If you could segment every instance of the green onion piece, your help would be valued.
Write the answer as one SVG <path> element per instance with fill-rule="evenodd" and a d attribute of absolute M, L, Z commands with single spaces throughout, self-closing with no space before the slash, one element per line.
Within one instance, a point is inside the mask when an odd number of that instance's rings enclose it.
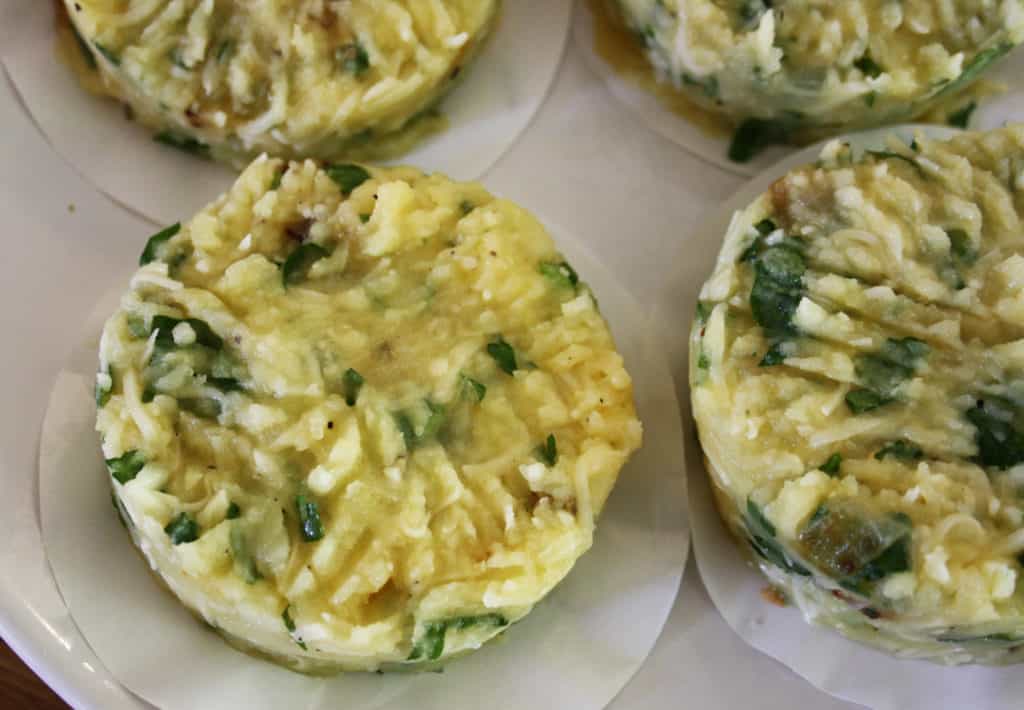
<path fill-rule="evenodd" d="M 364 213 L 359 215 L 360 222 L 364 224 L 368 223 L 372 216 L 372 214 L 368 213 Z"/>
<path fill-rule="evenodd" d="M 876 78 L 882 74 L 884 70 L 867 54 L 863 54 L 860 58 L 853 62 L 853 66 L 860 70 L 865 75 L 871 78 Z"/>
<path fill-rule="evenodd" d="M 370 174 L 367 170 L 360 166 L 355 164 L 336 164 L 326 166 L 324 169 L 326 173 L 339 187 L 344 195 L 348 195 L 365 182 L 371 178 Z"/>
<path fill-rule="evenodd" d="M 944 86 L 937 95 L 941 95 L 953 93 L 972 82 L 994 62 L 1010 52 L 1015 45 L 1009 42 L 1003 42 L 999 44 L 981 51 L 965 64 L 959 77 Z"/>
<path fill-rule="evenodd" d="M 541 262 L 539 266 L 539 272 L 556 285 L 563 288 L 572 289 L 577 286 L 579 279 L 577 274 L 573 268 L 567 263 L 563 261 L 558 263 L 552 262 Z"/>
<path fill-rule="evenodd" d="M 343 375 L 343 381 L 344 397 L 347 405 L 351 407 L 356 404 L 361 389 L 365 382 L 365 380 L 358 372 L 351 368 L 348 368 Z"/>
<path fill-rule="evenodd" d="M 982 466 L 1003 469 L 1010 468 L 1024 462 L 1024 435 L 1015 427 L 1015 422 L 1019 420 L 1019 416 L 1013 407 L 993 399 L 978 400 L 974 407 L 966 412 L 966 418 L 976 428 L 975 440 L 979 450 L 976 460 Z"/>
<path fill-rule="evenodd" d="M 95 402 L 98 408 L 102 408 L 109 401 L 113 387 L 112 370 L 108 364 L 105 370 L 97 375 L 94 391 Z M 109 382 L 101 382 L 99 374 L 105 375 Z"/>
<path fill-rule="evenodd" d="M 282 613 L 282 619 L 284 623 L 286 630 L 290 633 L 294 633 L 296 630 L 296 626 L 292 617 L 290 613 L 291 606 L 289 604 Z"/>
<path fill-rule="evenodd" d="M 172 545 L 176 545 L 193 542 L 198 539 L 199 525 L 187 512 L 182 512 L 172 519 L 164 529 L 170 539 Z"/>
<path fill-rule="evenodd" d="M 241 513 L 240 508 L 235 502 L 231 502 L 226 512 L 226 518 L 230 520 L 237 519 Z"/>
<path fill-rule="evenodd" d="M 707 321 L 713 309 L 713 305 L 698 300 L 696 307 L 696 316 L 700 324 L 705 324 Z"/>
<path fill-rule="evenodd" d="M 888 443 L 875 454 L 874 458 L 880 461 L 889 456 L 902 460 L 909 461 L 920 460 L 924 455 L 922 450 L 917 444 L 900 439 Z"/>
<path fill-rule="evenodd" d="M 945 231 L 950 240 L 950 251 L 952 256 L 958 261 L 966 265 L 971 265 L 977 260 L 978 256 L 966 231 L 962 229 L 954 228 Z"/>
<path fill-rule="evenodd" d="M 518 369 L 516 355 L 513 347 L 509 344 L 499 335 L 496 340 L 488 344 L 486 349 L 488 353 L 495 361 L 500 369 L 511 375 Z"/>
<path fill-rule="evenodd" d="M 235 569 L 247 584 L 253 584 L 263 577 L 257 567 L 255 560 L 249 551 L 247 539 L 242 525 L 236 523 L 231 525 L 229 536 L 230 547 L 235 564 Z"/>
<path fill-rule="evenodd" d="M 81 54 L 89 69 L 94 70 L 97 68 L 96 58 L 92 53 L 87 42 L 83 39 L 76 25 L 69 20 L 68 24 L 71 30 Z"/>
<path fill-rule="evenodd" d="M 831 477 L 839 476 L 842 457 L 838 452 L 831 455 L 819 468 L 819 470 Z"/>
<path fill-rule="evenodd" d="M 269 189 L 271 191 L 275 191 L 279 189 L 281 185 L 282 180 L 285 170 L 276 171 L 273 177 Z"/>
<path fill-rule="evenodd" d="M 126 327 L 132 337 L 138 339 L 147 338 L 150 334 L 150 329 L 146 326 L 144 317 L 132 315 L 126 316 Z"/>
<path fill-rule="evenodd" d="M 430 412 L 422 431 L 418 438 L 421 442 L 436 438 L 441 431 L 447 420 L 447 414 L 444 406 L 433 402 L 428 399 L 424 401 Z"/>
<path fill-rule="evenodd" d="M 773 344 L 765 354 L 759 363 L 759 367 L 766 367 L 780 365 L 786 360 L 785 345 L 785 341 L 780 341 Z"/>
<path fill-rule="evenodd" d="M 157 331 L 156 346 L 171 348 L 177 347 L 173 339 L 173 330 L 179 323 L 187 323 L 193 331 L 196 338 L 195 343 L 219 351 L 223 346 L 223 339 L 219 337 L 205 321 L 193 318 L 180 319 L 163 315 L 158 315 L 153 317 L 151 324 L 150 333 Z"/>
<path fill-rule="evenodd" d="M 352 75 L 359 77 L 366 73 L 370 67 L 369 55 L 363 46 L 357 42 L 353 42 L 340 47 L 335 50 L 335 59 L 339 66 Z"/>
<path fill-rule="evenodd" d="M 234 49 L 234 42 L 231 40 L 223 40 L 218 47 L 215 57 L 218 63 L 223 61 Z"/>
<path fill-rule="evenodd" d="M 865 153 L 879 160 L 894 159 L 903 161 L 911 166 L 918 172 L 921 177 L 926 178 L 927 176 L 922 167 L 914 159 L 896 152 L 885 150 L 869 150 Z"/>
<path fill-rule="evenodd" d="M 329 256 L 327 250 L 317 244 L 310 242 L 299 246 L 289 254 L 282 267 L 282 281 L 285 288 L 295 284 L 305 279 L 309 269 L 316 261 Z"/>
<path fill-rule="evenodd" d="M 197 157 L 209 158 L 210 154 L 210 150 L 209 146 L 195 138 L 178 134 L 168 130 L 164 130 L 154 135 L 154 141 L 161 144 L 168 146 Z"/>
<path fill-rule="evenodd" d="M 319 540 L 323 538 L 324 532 L 318 507 L 316 502 L 312 500 L 304 494 L 300 494 L 296 496 L 296 505 L 298 512 L 300 523 L 300 531 L 302 539 L 307 542 L 311 542 Z"/>
<path fill-rule="evenodd" d="M 426 622 L 423 626 L 423 632 L 414 645 L 407 660 L 438 660 L 443 654 L 446 633 L 450 628 L 459 631 L 482 625 L 497 627 L 503 627 L 509 624 L 507 618 L 500 614 L 492 613 L 476 616 L 455 617 L 451 619 Z"/>
<path fill-rule="evenodd" d="M 558 457 L 557 442 L 554 434 L 549 434 L 545 441 L 536 450 L 537 456 L 549 466 L 553 466 L 557 463 Z"/>
<path fill-rule="evenodd" d="M 471 391 L 477 402 L 482 402 L 486 396 L 487 388 L 485 385 L 474 379 L 462 374 L 460 377 L 464 390 Z"/>
<path fill-rule="evenodd" d="M 972 101 L 956 111 L 950 114 L 947 118 L 947 123 L 951 126 L 963 129 L 967 128 L 971 117 L 977 106 L 975 102 Z"/>
<path fill-rule="evenodd" d="M 169 240 L 179 232 L 181 228 L 180 221 L 164 229 L 149 237 L 139 259 L 139 265 L 144 266 L 152 262 L 158 258 L 158 252 L 161 246 Z"/>
<path fill-rule="evenodd" d="M 773 220 L 766 218 L 759 221 L 755 226 L 755 230 L 762 236 L 766 236 L 777 230 L 777 226 Z"/>
<path fill-rule="evenodd" d="M 119 68 L 121 61 L 116 53 L 98 42 L 93 42 L 93 45 L 100 54 L 110 63 L 114 66 Z"/>
<path fill-rule="evenodd" d="M 411 421 L 407 414 L 403 413 L 395 414 L 395 422 L 398 429 L 402 436 L 407 450 L 411 452 L 416 447 L 417 441 L 417 437 Z"/>
<path fill-rule="evenodd" d="M 867 389 L 858 389 L 849 391 L 845 397 L 845 401 L 850 410 L 855 414 L 859 414 L 874 410 L 892 401 L 891 398 Z"/>
<path fill-rule="evenodd" d="M 212 420 L 219 418 L 223 408 L 218 400 L 208 397 L 186 397 L 177 399 L 179 408 L 192 414 L 200 418 Z"/>
<path fill-rule="evenodd" d="M 140 451 L 132 449 L 126 452 L 119 457 L 106 459 L 105 462 L 113 478 L 122 484 L 125 484 L 133 479 L 144 466 L 146 462 L 144 455 Z"/>

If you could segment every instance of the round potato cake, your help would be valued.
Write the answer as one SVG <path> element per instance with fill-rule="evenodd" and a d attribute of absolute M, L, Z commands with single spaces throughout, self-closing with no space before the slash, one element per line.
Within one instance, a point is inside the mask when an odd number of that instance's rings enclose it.
<path fill-rule="evenodd" d="M 439 126 L 434 107 L 472 60 L 496 21 L 500 0 L 260 0 L 245 2 L 204 0 L 65 0 L 66 9 L 93 71 L 100 73 L 100 90 L 125 103 L 139 121 L 157 131 L 156 139 L 184 150 L 242 166 L 262 152 L 285 158 L 358 159 L 396 155 Z M 85 76 L 82 83 L 94 89 L 97 81 Z"/>
<path fill-rule="evenodd" d="M 722 516 L 768 578 L 814 623 L 834 627 L 851 638 L 899 654 L 955 663 L 1009 663 L 1024 660 L 1024 514 L 1024 125 L 986 133 L 962 133 L 945 143 L 918 136 L 909 147 L 893 137 L 886 149 L 854 154 L 848 145 L 832 140 L 817 163 L 791 171 L 732 220 L 714 272 L 702 289 L 690 344 L 691 403 Z"/>
<path fill-rule="evenodd" d="M 185 225 L 174 225 L 150 238 L 119 309 L 104 326 L 97 383 L 97 425 L 118 506 L 134 541 L 159 576 L 183 603 L 235 644 L 302 671 L 368 670 L 437 662 L 473 649 L 525 616 L 567 573 L 592 543 L 595 522 L 623 465 L 642 442 L 630 378 L 593 296 L 533 215 L 477 186 L 409 169 L 369 169 L 353 164 L 328 165 L 258 158 L 229 191 Z"/>
<path fill-rule="evenodd" d="M 846 0 L 839 2 L 811 0 L 607 0 L 633 33 L 660 76 L 703 106 L 732 117 L 739 125 L 730 156 L 745 161 L 760 145 L 848 129 L 910 120 L 966 86 L 1024 39 L 1024 3 L 1020 0 L 905 0 Z"/>

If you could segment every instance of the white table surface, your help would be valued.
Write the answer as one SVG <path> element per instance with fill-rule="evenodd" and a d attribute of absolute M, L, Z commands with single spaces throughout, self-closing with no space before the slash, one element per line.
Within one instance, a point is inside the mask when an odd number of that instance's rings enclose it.
<path fill-rule="evenodd" d="M 35 461 L 40 422 L 53 379 L 78 334 L 83 320 L 112 278 L 128 272 L 137 257 L 138 243 L 151 227 L 102 198 L 54 154 L 25 113 L 6 78 L 0 79 L 0 213 L 4 232 L 0 308 L 0 369 L 4 385 L 0 408 L 0 512 L 7 532 L 0 550 L 0 634 L 64 698 L 77 707 L 97 707 L 97 698 L 112 698 L 112 682 L 96 659 L 68 663 L 71 652 L 90 654 L 70 620 L 50 576 L 40 544 Z M 635 122 L 628 111 L 616 103 L 570 43 L 552 94 L 525 135 L 484 179 L 491 191 L 515 200 L 576 233 L 607 264 L 621 271 L 624 285 L 653 309 L 667 289 L 675 260 L 686 258 L 686 234 L 706 210 L 738 188 L 742 180 L 699 160 Z M 750 648 L 723 623 L 706 595 L 691 558 L 674 610 L 652 656 L 611 707 L 616 709 L 735 708 L 854 708 L 815 689 L 780 665 Z M 9 16 L 18 9 L 12 0 L 0 5 L 0 42 Z M 663 327 L 687 329 L 691 314 L 680 312 Z M 135 705 L 128 694 L 119 695 L 126 708 Z M 661 303 L 662 312 L 672 314 L 671 304 Z"/>

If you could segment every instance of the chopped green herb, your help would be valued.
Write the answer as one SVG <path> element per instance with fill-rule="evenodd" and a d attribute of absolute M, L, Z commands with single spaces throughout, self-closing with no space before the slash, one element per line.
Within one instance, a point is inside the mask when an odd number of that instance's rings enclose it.
<path fill-rule="evenodd" d="M 416 447 L 417 441 L 417 437 L 411 420 L 407 414 L 403 413 L 399 413 L 395 415 L 395 422 L 397 427 L 403 438 L 407 451 L 411 451 Z"/>
<path fill-rule="evenodd" d="M 353 42 L 340 47 L 335 50 L 335 59 L 339 66 L 345 71 L 359 78 L 368 71 L 370 67 L 369 55 L 363 46 L 357 42 Z"/>
<path fill-rule="evenodd" d="M 728 150 L 728 156 L 731 161 L 742 163 L 750 161 L 755 155 L 768 146 L 787 143 L 790 138 L 792 132 L 789 126 L 785 123 L 778 121 L 752 118 L 744 121 L 735 131 Z"/>
<path fill-rule="evenodd" d="M 839 452 L 833 454 L 818 468 L 824 473 L 831 477 L 835 477 L 839 475 L 842 461 L 842 456 Z"/>
<path fill-rule="evenodd" d="M 243 526 L 235 522 L 231 527 L 229 535 L 229 540 L 236 571 L 247 584 L 253 584 L 262 578 L 254 558 L 250 552 Z"/>
<path fill-rule="evenodd" d="M 206 383 L 216 388 L 225 393 L 229 392 L 244 391 L 244 388 L 237 378 L 229 377 L 225 377 L 207 376 Z"/>
<path fill-rule="evenodd" d="M 301 245 L 292 251 L 286 259 L 282 267 L 282 282 L 285 288 L 300 282 L 305 279 L 310 268 L 316 261 L 328 257 L 330 253 L 323 247 L 313 242 L 309 242 Z"/>
<path fill-rule="evenodd" d="M 779 365 L 783 363 L 787 357 L 786 352 L 786 341 L 778 341 L 771 346 L 759 362 L 759 367 L 766 367 Z"/>
<path fill-rule="evenodd" d="M 173 331 L 176 326 L 182 323 L 188 323 L 195 335 L 195 343 L 219 351 L 223 346 L 223 339 L 219 337 L 205 321 L 193 318 L 181 319 L 163 315 L 157 315 L 152 318 L 150 332 L 157 332 L 155 344 L 160 347 L 173 348 L 177 347 L 173 339 Z"/>
<path fill-rule="evenodd" d="M 969 266 L 977 260 L 978 256 L 966 231 L 962 229 L 955 228 L 946 230 L 946 233 L 950 241 L 950 250 L 951 254 L 955 260 Z"/>
<path fill-rule="evenodd" d="M 210 154 L 210 149 L 208 145 L 192 137 L 181 135 L 168 130 L 164 130 L 154 135 L 154 141 L 197 157 L 209 158 Z"/>
<path fill-rule="evenodd" d="M 290 605 L 283 610 L 282 617 L 286 630 L 290 633 L 294 633 L 296 630 L 296 626 L 290 614 Z"/>
<path fill-rule="evenodd" d="M 496 627 L 503 627 L 508 625 L 508 619 L 499 614 L 492 613 L 476 616 L 457 617 L 452 619 L 427 622 L 423 625 L 423 631 L 413 647 L 407 660 L 436 660 L 443 655 L 446 634 L 449 629 L 459 631 L 482 625 Z"/>
<path fill-rule="evenodd" d="M 226 512 L 226 518 L 230 520 L 237 519 L 241 513 L 240 508 L 237 503 L 231 502 Z"/>
<path fill-rule="evenodd" d="M 324 532 L 319 510 L 317 503 L 304 494 L 300 494 L 296 496 L 296 505 L 300 522 L 300 531 L 302 539 L 307 542 L 311 542 L 319 540 L 323 538 Z"/>
<path fill-rule="evenodd" d="M 160 247 L 178 233 L 181 228 L 180 222 L 172 225 L 156 233 L 149 238 L 140 256 L 139 265 L 144 266 L 152 262 L 158 258 Z"/>
<path fill-rule="evenodd" d="M 762 17 L 770 5 L 771 0 L 743 0 L 739 8 L 739 13 L 740 29 L 748 31 L 755 29 L 759 26 Z"/>
<path fill-rule="evenodd" d="M 120 57 L 113 51 L 98 42 L 93 42 L 93 45 L 100 54 L 110 63 L 115 67 L 119 67 L 121 63 Z"/>
<path fill-rule="evenodd" d="M 417 440 L 417 444 L 437 438 L 441 431 L 447 421 L 447 414 L 444 406 L 433 402 L 427 398 L 425 403 L 430 413 Z"/>
<path fill-rule="evenodd" d="M 126 316 L 126 327 L 132 337 L 138 339 L 146 338 L 150 335 L 150 330 L 146 325 L 145 320 L 143 317 L 132 315 Z"/>
<path fill-rule="evenodd" d="M 884 396 L 867 389 L 855 389 L 847 393 L 845 397 L 845 401 L 850 410 L 855 414 L 859 414 L 874 410 L 892 401 L 892 398 Z"/>
<path fill-rule="evenodd" d="M 220 43 L 216 52 L 216 62 L 223 62 L 233 51 L 235 46 L 233 40 L 225 40 Z"/>
<path fill-rule="evenodd" d="M 177 400 L 179 408 L 192 414 L 200 418 L 214 420 L 220 416 L 222 409 L 220 402 L 214 398 L 208 397 L 184 397 Z"/>
<path fill-rule="evenodd" d="M 912 442 L 900 439 L 888 443 L 875 453 L 874 458 L 880 461 L 889 456 L 906 461 L 913 461 L 922 459 L 924 454 L 921 448 Z"/>
<path fill-rule="evenodd" d="M 67 22 L 75 39 L 77 45 L 85 62 L 89 69 L 94 70 L 97 68 L 96 58 L 92 53 L 87 42 L 83 39 L 76 26 L 73 22 Z"/>
<path fill-rule="evenodd" d="M 796 330 L 791 322 L 803 294 L 803 275 L 806 269 L 805 261 L 799 250 L 787 242 L 769 247 L 754 259 L 755 277 L 750 296 L 750 304 L 755 321 L 771 336 L 792 335 Z"/>
<path fill-rule="evenodd" d="M 105 462 L 113 478 L 123 485 L 134 479 L 144 466 L 146 462 L 144 455 L 140 451 L 132 449 L 126 452 L 119 457 L 106 459 Z"/>
<path fill-rule="evenodd" d="M 543 443 L 537 447 L 536 452 L 538 457 L 549 466 L 553 466 L 557 463 L 558 457 L 557 442 L 554 434 L 549 434 Z"/>
<path fill-rule="evenodd" d="M 951 126 L 963 129 L 967 128 L 971 117 L 977 106 L 973 101 L 951 113 L 947 118 L 947 123 Z"/>
<path fill-rule="evenodd" d="M 959 634 L 951 630 L 951 633 L 939 635 L 935 638 L 941 642 L 957 644 L 969 644 L 974 645 L 981 644 L 998 647 L 1005 646 L 1015 646 L 1024 644 L 1024 638 L 1015 637 L 1011 634 L 1007 633 L 999 633 L 980 635 Z"/>
<path fill-rule="evenodd" d="M 280 188 L 285 170 L 282 169 L 276 172 L 275 173 L 270 184 L 269 189 L 271 191 L 275 191 Z"/>
<path fill-rule="evenodd" d="M 307 646 L 303 640 L 294 636 L 297 627 L 290 613 L 291 605 L 287 605 L 282 614 L 282 619 L 286 629 L 290 635 L 293 635 L 293 638 L 298 646 L 304 650 L 308 650 Z"/>
<path fill-rule="evenodd" d="M 103 371 L 97 374 L 94 391 L 94 396 L 97 407 L 102 408 L 109 401 L 113 387 L 112 368 L 108 365 Z"/>
<path fill-rule="evenodd" d="M 922 178 L 927 178 L 926 174 L 917 161 L 909 157 L 896 152 L 885 150 L 869 150 L 864 153 L 873 157 L 877 160 L 882 160 L 893 159 L 905 162 L 916 170 Z"/>
<path fill-rule="evenodd" d="M 800 564 L 790 558 L 775 537 L 776 533 L 775 527 L 763 514 L 759 506 L 752 500 L 748 498 L 745 520 L 745 524 L 749 535 L 748 539 L 753 550 L 767 562 L 788 571 L 801 576 L 809 576 L 810 572 Z"/>
<path fill-rule="evenodd" d="M 709 370 L 711 363 L 709 358 L 702 348 L 701 349 L 698 356 L 697 365 L 698 369 L 703 370 Z"/>
<path fill-rule="evenodd" d="M 462 374 L 460 378 L 464 391 L 468 391 L 472 393 L 477 402 L 482 402 L 486 396 L 487 388 L 485 385 L 474 379 Z"/>
<path fill-rule="evenodd" d="M 577 286 L 579 279 L 577 274 L 571 266 L 565 262 L 556 263 L 552 262 L 541 262 L 539 266 L 540 273 L 557 286 L 568 289 L 573 289 Z"/>
<path fill-rule="evenodd" d="M 696 307 L 696 316 L 700 324 L 705 324 L 710 316 L 714 306 L 698 300 Z"/>
<path fill-rule="evenodd" d="M 982 466 L 1006 469 L 1024 462 L 1024 434 L 1014 425 L 1018 415 L 1010 406 L 996 400 L 979 400 L 975 406 L 966 412 L 966 419 L 976 427 L 975 441 L 978 447 L 977 462 Z"/>
<path fill-rule="evenodd" d="M 365 379 L 358 372 L 351 368 L 348 368 L 343 375 L 342 380 L 345 401 L 348 406 L 355 406 L 361 389 L 365 383 Z"/>
<path fill-rule="evenodd" d="M 509 344 L 499 335 L 496 340 L 488 344 L 486 349 L 488 353 L 495 361 L 501 370 L 511 375 L 518 369 L 516 355 L 513 347 Z"/>
<path fill-rule="evenodd" d="M 359 215 L 359 219 L 363 224 L 368 223 L 372 216 L 372 214 L 368 213 L 364 213 Z"/>
<path fill-rule="evenodd" d="M 754 227 L 760 236 L 766 236 L 777 230 L 777 226 L 773 220 L 766 218 L 759 221 Z"/>
<path fill-rule="evenodd" d="M 372 177 L 366 169 L 358 165 L 347 163 L 329 165 L 324 168 L 326 173 L 339 187 L 344 195 L 346 196 Z"/>
<path fill-rule="evenodd" d="M 859 380 L 866 388 L 887 401 L 891 401 L 894 393 L 899 386 L 913 375 L 919 361 L 929 353 L 930 349 L 927 344 L 914 338 L 907 337 L 900 339 L 888 338 L 878 352 L 858 356 L 855 363 L 855 371 Z M 866 398 L 864 401 L 870 403 Z"/>
<path fill-rule="evenodd" d="M 199 525 L 187 512 L 182 512 L 172 519 L 164 529 L 165 533 L 169 536 L 172 545 L 176 545 L 193 542 L 198 539 Z"/>
<path fill-rule="evenodd" d="M 853 66 L 858 69 L 866 76 L 872 78 L 876 78 L 882 74 L 884 70 L 866 53 L 853 62 Z"/>

